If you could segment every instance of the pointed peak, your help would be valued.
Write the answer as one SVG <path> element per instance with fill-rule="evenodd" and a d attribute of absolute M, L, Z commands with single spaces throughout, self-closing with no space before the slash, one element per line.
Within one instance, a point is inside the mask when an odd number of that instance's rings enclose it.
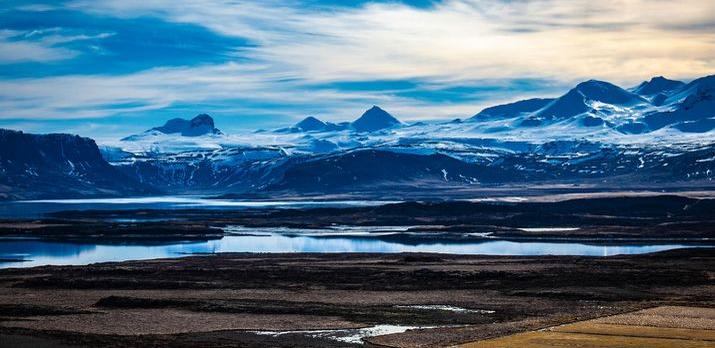
<path fill-rule="evenodd" d="M 356 120 L 351 124 L 354 130 L 361 132 L 370 132 L 392 127 L 401 124 L 401 122 L 393 116 L 378 106 L 374 105 L 362 114 L 361 117 Z"/>
<path fill-rule="evenodd" d="M 326 123 L 320 120 L 313 116 L 308 116 L 296 124 L 295 127 L 303 131 L 309 131 L 322 130 L 326 128 Z"/>
<path fill-rule="evenodd" d="M 387 116 L 392 117 L 389 113 L 380 107 L 376 105 L 373 105 L 373 106 L 364 112 L 362 116 L 373 114 L 371 115 L 378 115 L 382 117 Z"/>
<path fill-rule="evenodd" d="M 313 116 L 306 116 L 301 122 L 305 121 L 312 122 L 321 122 L 321 123 L 323 122 Z"/>

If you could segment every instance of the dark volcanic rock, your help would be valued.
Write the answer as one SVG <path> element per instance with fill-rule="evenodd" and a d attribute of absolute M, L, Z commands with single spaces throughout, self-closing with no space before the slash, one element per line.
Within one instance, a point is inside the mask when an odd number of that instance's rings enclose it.
<path fill-rule="evenodd" d="M 269 189 L 282 189 L 318 192 L 346 192 L 361 188 L 377 188 L 380 184 L 393 185 L 407 184 L 415 186 L 426 185 L 459 185 L 472 184 L 482 181 L 494 181 L 498 178 L 503 178 L 504 172 L 498 169 L 466 163 L 443 154 L 420 155 L 374 150 L 364 150 L 299 161 L 290 161 L 284 164 L 282 170 L 282 177 L 270 185 Z"/>
<path fill-rule="evenodd" d="M 32 135 L 16 131 L 0 129 L 0 199 L 64 198 L 90 196 L 110 196 L 147 194 L 155 191 L 122 174 L 103 159 L 95 142 L 91 139 L 65 134 Z"/>
<path fill-rule="evenodd" d="M 190 120 L 179 118 L 172 119 L 166 122 L 164 126 L 152 128 L 151 130 L 156 130 L 166 134 L 180 134 L 183 136 L 197 136 L 209 134 L 221 134 L 220 130 L 215 128 L 214 121 L 208 114 L 200 114 Z"/>

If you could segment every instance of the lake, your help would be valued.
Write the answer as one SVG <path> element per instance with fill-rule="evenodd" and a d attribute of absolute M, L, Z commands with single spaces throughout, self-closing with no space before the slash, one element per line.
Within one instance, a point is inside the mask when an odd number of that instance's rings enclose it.
<path fill-rule="evenodd" d="M 0 202 L 0 218 L 37 218 L 45 214 L 69 210 L 124 210 L 147 209 L 168 210 L 191 209 L 212 209 L 216 210 L 225 209 L 288 208 L 347 207 L 374 206 L 399 202 L 398 201 L 358 200 L 306 201 L 276 200 L 264 200 L 258 201 L 219 199 L 209 199 L 200 197 L 184 196 L 159 196 L 157 197 L 115 198 L 79 199 L 35 200 Z"/>
<path fill-rule="evenodd" d="M 225 228 L 229 235 L 220 239 L 197 242 L 175 242 L 159 245 L 127 245 L 60 242 L 22 239 L 0 239 L 0 258 L 17 258 L 29 260 L 24 262 L 0 262 L 0 268 L 15 267 L 28 267 L 44 265 L 80 265 L 101 262 L 180 257 L 195 254 L 226 252 L 294 253 L 311 252 L 337 253 L 342 252 L 373 253 L 428 252 L 456 254 L 513 255 L 569 255 L 602 256 L 645 253 L 685 247 L 681 244 L 623 245 L 595 245 L 583 243 L 553 242 L 520 242 L 500 240 L 477 239 L 465 240 L 455 239 L 453 233 L 442 233 L 428 234 L 407 232 L 407 226 L 359 227 L 339 227 L 326 229 L 252 228 L 235 226 Z"/>

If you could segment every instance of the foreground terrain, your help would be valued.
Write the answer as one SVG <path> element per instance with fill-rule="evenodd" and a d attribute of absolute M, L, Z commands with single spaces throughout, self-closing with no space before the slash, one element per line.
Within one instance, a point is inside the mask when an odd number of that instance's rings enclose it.
<path fill-rule="evenodd" d="M 205 346 L 299 346 L 310 347 L 367 345 L 401 347 L 425 347 L 461 344 L 585 320 L 660 306 L 678 306 L 715 307 L 714 285 L 715 249 L 697 248 L 634 256 L 590 257 L 509 257 L 430 254 L 223 254 L 182 258 L 87 265 L 0 270 L 0 341 L 14 346 L 55 347 L 83 345 L 112 346 L 200 347 Z M 705 316 L 703 329 L 712 329 L 712 319 Z"/>
<path fill-rule="evenodd" d="M 512 335 L 501 338 L 480 341 L 463 345 L 462 348 L 534 347 L 532 348 L 567 346 L 576 346 L 584 348 L 609 347 L 678 347 L 682 348 L 715 346 L 715 308 L 684 307 L 678 306 L 661 306 L 638 311 L 559 326 L 537 331 Z"/>

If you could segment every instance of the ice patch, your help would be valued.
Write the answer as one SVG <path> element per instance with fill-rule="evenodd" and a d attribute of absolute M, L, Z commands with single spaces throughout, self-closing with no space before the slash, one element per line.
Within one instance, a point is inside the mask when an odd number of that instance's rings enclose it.
<path fill-rule="evenodd" d="M 562 232 L 575 231 L 580 229 L 581 228 L 565 227 L 552 227 L 550 228 L 517 228 L 520 230 L 527 232 Z"/>
<path fill-rule="evenodd" d="M 277 331 L 248 331 L 259 335 L 279 336 L 287 334 L 303 334 L 310 337 L 317 338 L 321 338 L 335 340 L 341 342 L 355 344 L 364 344 L 364 338 L 390 334 L 401 333 L 409 330 L 438 328 L 442 326 L 413 326 L 391 325 L 378 325 L 370 327 L 355 329 L 318 330 Z"/>
<path fill-rule="evenodd" d="M 447 311 L 461 313 L 475 313 L 488 314 L 495 313 L 495 311 L 491 310 L 474 309 L 470 309 L 459 307 L 447 305 L 398 305 L 394 308 L 404 308 L 424 310 L 432 310 Z"/>
<path fill-rule="evenodd" d="M 514 196 L 510 197 L 495 197 L 479 198 L 467 199 L 464 201 L 476 203 L 485 202 L 498 202 L 515 203 L 524 202 L 528 201 L 528 198 L 524 197 Z"/>

